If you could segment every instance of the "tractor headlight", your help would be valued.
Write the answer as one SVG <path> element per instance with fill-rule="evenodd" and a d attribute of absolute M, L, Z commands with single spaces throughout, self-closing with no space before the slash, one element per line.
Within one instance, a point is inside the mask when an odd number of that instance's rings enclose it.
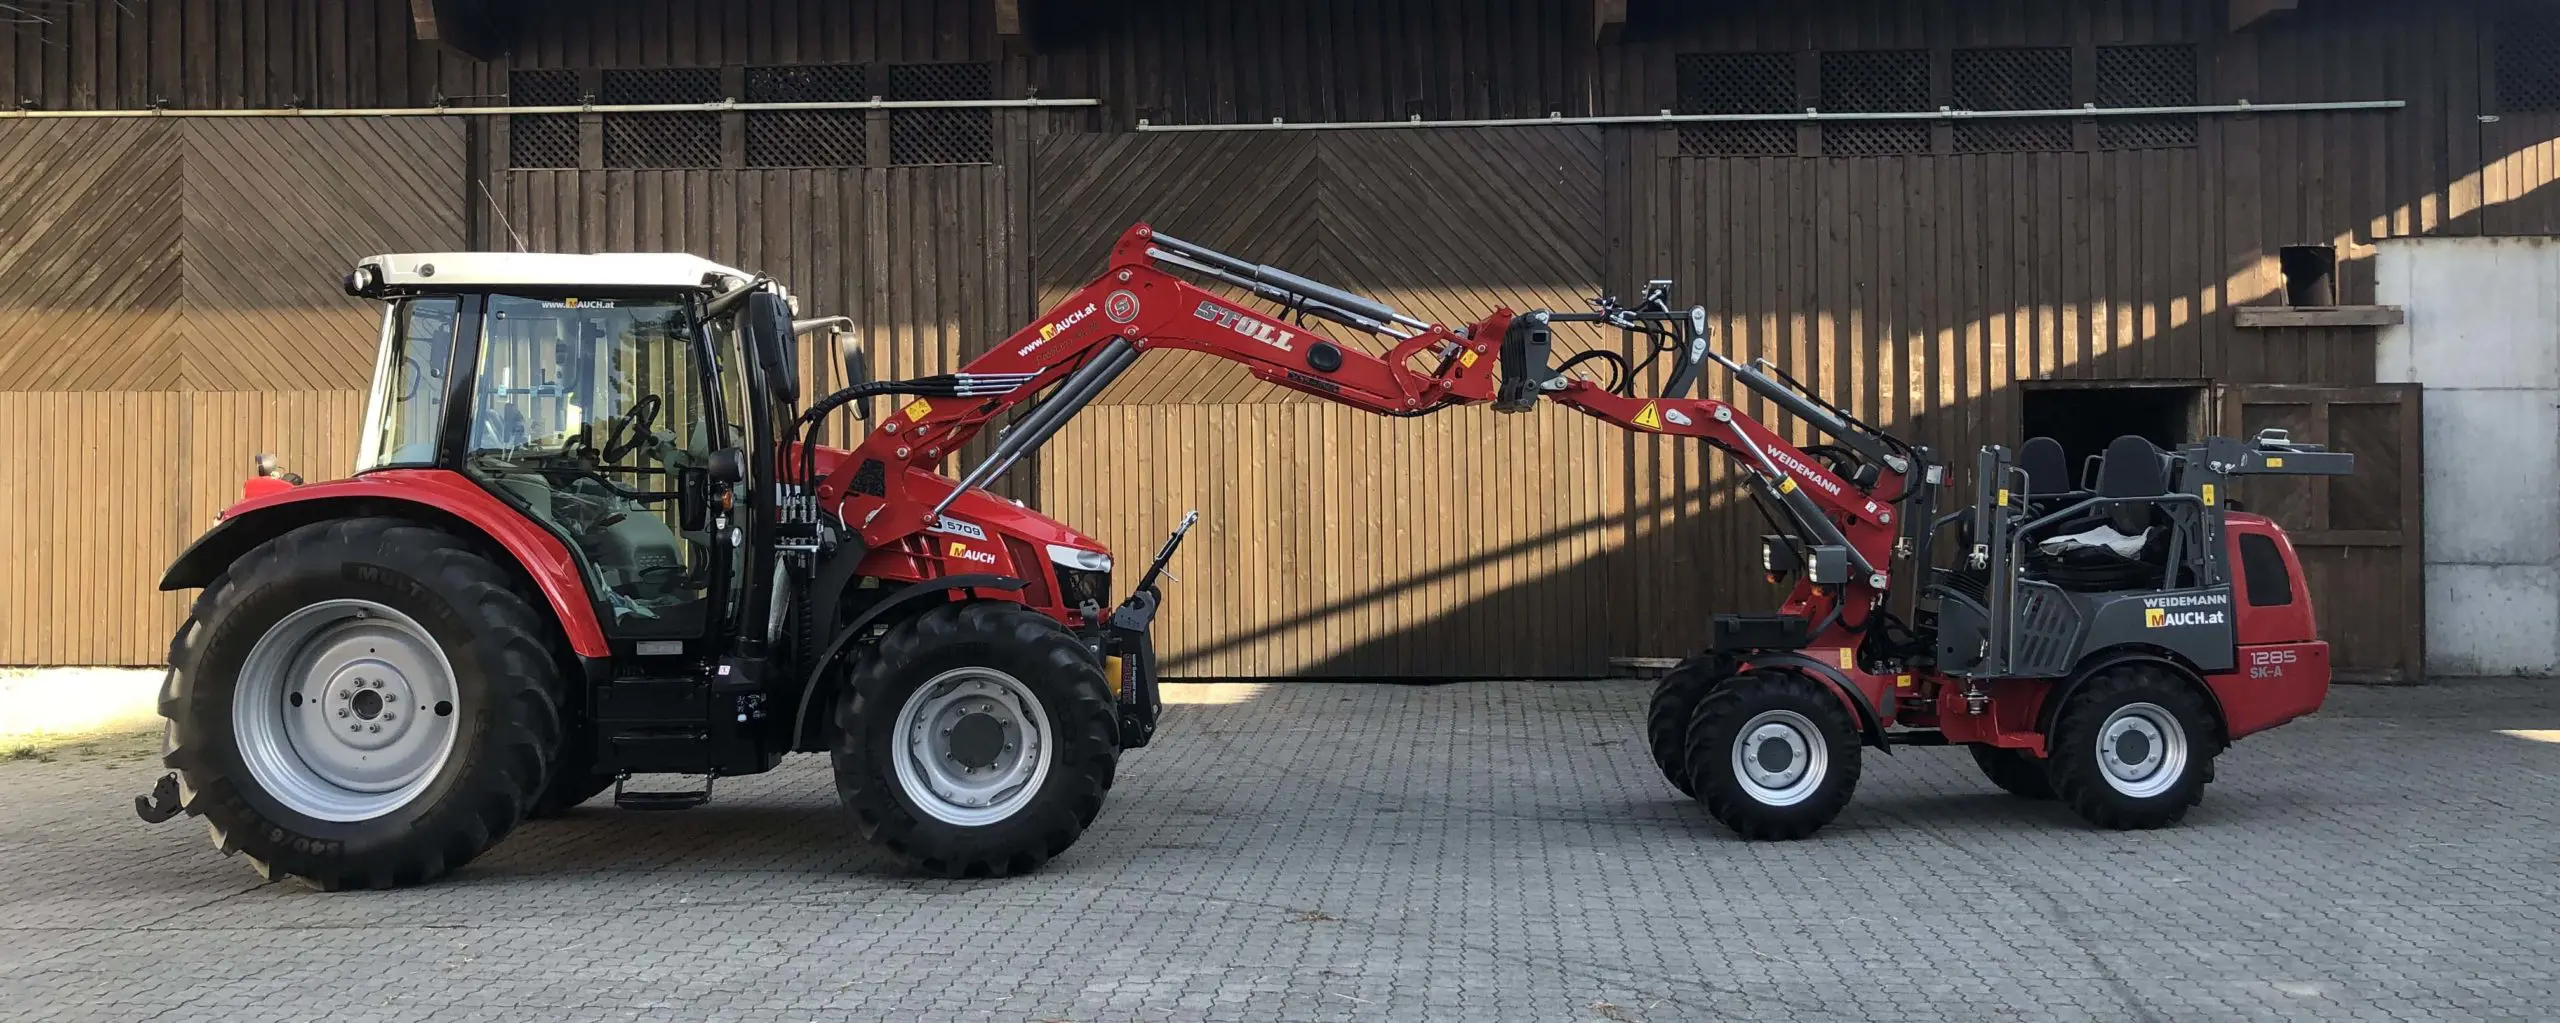
<path fill-rule="evenodd" d="M 1079 608 L 1089 604 L 1101 609 L 1109 607 L 1110 579 L 1113 562 L 1109 554 L 1060 545 L 1052 544 L 1045 548 L 1056 569 L 1062 603 L 1069 608 Z"/>
<path fill-rule="evenodd" d="M 1045 548 L 1049 557 L 1059 567 L 1083 571 L 1108 573 L 1113 567 L 1112 557 L 1105 553 L 1049 543 Z"/>

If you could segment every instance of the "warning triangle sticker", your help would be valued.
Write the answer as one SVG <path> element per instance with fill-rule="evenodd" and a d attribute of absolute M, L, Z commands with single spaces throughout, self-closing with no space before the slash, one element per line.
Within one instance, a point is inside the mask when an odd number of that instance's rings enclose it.
<path fill-rule="evenodd" d="M 1633 420 L 1634 424 L 1650 430 L 1661 430 L 1661 418 L 1655 402 L 1648 401 L 1636 415 Z"/>

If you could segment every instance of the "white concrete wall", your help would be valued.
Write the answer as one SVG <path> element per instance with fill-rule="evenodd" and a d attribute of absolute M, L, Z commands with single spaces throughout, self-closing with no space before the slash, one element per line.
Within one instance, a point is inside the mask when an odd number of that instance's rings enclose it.
<path fill-rule="evenodd" d="M 2432 676 L 2560 673 L 2560 238 L 2425 238 L 2381 241 L 2377 258 L 2378 301 L 2407 309 L 2407 323 L 2382 330 L 2377 353 L 2377 380 L 2422 383 L 2427 671 Z"/>

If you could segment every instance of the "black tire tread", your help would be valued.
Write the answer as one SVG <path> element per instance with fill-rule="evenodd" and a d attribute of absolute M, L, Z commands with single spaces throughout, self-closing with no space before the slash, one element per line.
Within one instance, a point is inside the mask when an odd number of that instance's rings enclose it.
<path fill-rule="evenodd" d="M 2031 800 L 2048 800 L 2056 798 L 2046 762 L 2020 749 L 1973 745 L 1969 749 L 1973 759 L 1988 781 L 2009 794 Z"/>
<path fill-rule="evenodd" d="M 2192 685 L 2158 665 L 2138 663 L 2110 668 L 2084 682 L 2059 710 L 2048 737 L 2050 773 L 2057 798 L 2089 823 L 2112 830 L 2147 830 L 2175 825 L 2201 800 L 2205 786 L 2213 778 L 2213 761 L 2220 751 L 2210 711 Z M 2103 779 L 2094 749 L 2096 730 L 2115 709 L 2131 702 L 2154 702 L 2178 716 L 2188 733 L 2189 761 L 2182 784 L 2158 796 L 2136 800 L 2117 792 Z"/>
<path fill-rule="evenodd" d="M 392 888 L 430 881 L 468 862 L 513 830 L 545 783 L 549 761 L 560 740 L 560 678 L 546 617 L 536 612 L 514 577 L 466 541 L 444 531 L 397 518 L 363 517 L 300 526 L 250 550 L 204 587 L 171 642 L 169 673 L 158 706 L 170 723 L 162 761 L 180 776 L 182 809 L 205 820 L 216 848 L 245 856 L 269 880 L 290 877 L 324 891 Z M 208 624 L 239 612 L 259 587 L 315 566 L 338 566 L 352 555 L 387 554 L 386 560 L 414 559 L 475 623 L 476 639 L 494 660 L 489 683 L 504 711 L 494 716 L 485 749 L 455 753 L 480 762 L 466 765 L 462 780 L 402 838 L 355 855 L 326 856 L 295 848 L 286 831 L 241 798 L 236 787 L 250 782 L 227 776 L 217 745 L 228 743 L 229 701 L 198 698 L 207 681 L 196 668 L 212 629 Z M 209 712 L 210 720 L 194 720 L 198 710 Z"/>
<path fill-rule="evenodd" d="M 838 794 L 862 834 L 921 872 L 944 877 L 1004 877 L 1031 871 L 1072 846 L 1097 817 L 1113 781 L 1119 751 L 1117 706 L 1093 654 L 1053 619 L 1011 602 L 980 601 L 940 605 L 893 627 L 853 670 L 849 697 L 836 702 L 836 736 L 832 757 Z M 1048 784 L 1054 788 L 1011 819 L 967 834 L 909 811 L 893 776 L 874 767 L 874 726 L 885 736 L 888 724 L 874 719 L 896 714 L 919 679 L 911 666 L 952 647 L 1015 647 L 1043 669 L 1047 680 L 1064 689 L 1063 705 L 1047 705 L 1059 741 Z M 1043 681 L 1023 678 L 1038 692 Z"/>
<path fill-rule="evenodd" d="M 1690 722 L 1684 756 L 1690 767 L 1690 783 L 1712 816 L 1746 839 L 1768 841 L 1794 840 L 1810 836 L 1837 816 L 1850 800 L 1861 773 L 1860 731 L 1850 711 L 1827 683 L 1788 672 L 1756 671 L 1737 676 L 1700 699 Z M 1767 807 L 1741 791 L 1730 776 L 1729 734 L 1757 713 L 1780 705 L 1801 712 L 1823 730 L 1832 758 L 1824 787 L 1802 803 L 1787 807 Z"/>
<path fill-rule="evenodd" d="M 1646 726 L 1649 749 L 1664 777 L 1685 796 L 1696 797 L 1686 764 L 1686 738 L 1690 722 L 1699 701 L 1730 677 L 1732 664 L 1727 658 L 1709 654 L 1696 654 L 1680 662 L 1657 683 L 1648 706 Z"/>

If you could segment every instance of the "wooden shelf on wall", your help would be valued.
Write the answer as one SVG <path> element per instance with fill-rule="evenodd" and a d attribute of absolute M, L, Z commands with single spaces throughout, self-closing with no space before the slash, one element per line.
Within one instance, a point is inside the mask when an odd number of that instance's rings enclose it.
<path fill-rule="evenodd" d="M 2382 305 L 2312 307 L 2302 306 L 2236 306 L 2238 328 L 2354 327 L 2399 325 L 2405 322 L 2405 310 L 2401 306 Z"/>

